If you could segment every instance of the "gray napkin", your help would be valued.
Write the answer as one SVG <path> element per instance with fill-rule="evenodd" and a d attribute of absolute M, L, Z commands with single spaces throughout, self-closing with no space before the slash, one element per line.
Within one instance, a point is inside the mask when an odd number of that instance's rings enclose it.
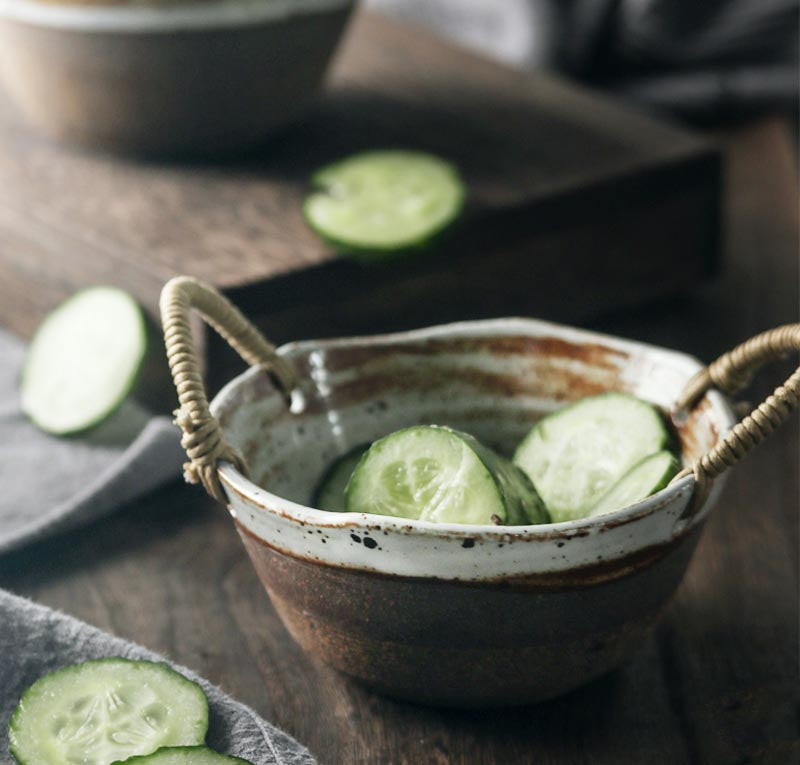
<path fill-rule="evenodd" d="M 165 659 L 134 644 L 112 636 L 73 618 L 0 590 L 0 761 L 4 764 L 14 762 L 8 752 L 8 722 L 21 694 L 32 683 L 46 673 L 66 665 L 89 659 L 112 656 L 160 661 Z M 210 704 L 210 721 L 207 744 L 218 751 L 242 757 L 258 765 L 315 765 L 315 761 L 308 751 L 294 740 L 262 719 L 251 709 L 227 696 L 220 690 L 183 667 L 172 665 L 177 670 L 202 686 Z"/>
<path fill-rule="evenodd" d="M 126 402 L 114 416 L 86 436 L 67 438 L 49 437 L 30 424 L 20 409 L 17 382 L 24 355 L 24 345 L 15 337 L 0 329 L 0 515 L 0 554 L 21 546 L 34 539 L 85 523 L 119 507 L 170 479 L 180 475 L 184 456 L 179 443 L 179 432 L 166 417 L 154 417 L 133 402 Z"/>

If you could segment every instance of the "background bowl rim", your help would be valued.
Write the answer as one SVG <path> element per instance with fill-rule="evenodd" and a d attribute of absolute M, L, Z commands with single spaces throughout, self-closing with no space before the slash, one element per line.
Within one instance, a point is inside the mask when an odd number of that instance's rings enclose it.
<path fill-rule="evenodd" d="M 102 5 L 32 0 L 0 0 L 0 19 L 23 23 L 34 26 L 74 31 L 128 33 L 195 31 L 223 28 L 239 28 L 282 21 L 300 15 L 349 9 L 356 0 L 188 0 L 158 4 L 136 4 Z"/>
<path fill-rule="evenodd" d="M 568 537 L 593 529 L 621 526 L 638 520 L 673 502 L 685 492 L 693 490 L 695 478 L 689 475 L 637 503 L 617 511 L 600 516 L 553 523 L 516 526 L 440 523 L 364 513 L 338 513 L 317 509 L 273 494 L 248 479 L 231 464 L 223 461 L 218 467 L 217 473 L 225 487 L 271 514 L 296 523 L 332 528 L 368 529 L 418 535 L 454 538 L 508 539 L 512 538 L 549 540 Z M 293 342 L 281 346 L 277 352 L 283 356 L 330 348 L 406 343 L 443 336 L 466 335 L 486 335 L 509 334 L 509 329 L 533 336 L 533 328 L 540 336 L 545 329 L 563 339 L 575 338 L 585 343 L 598 341 L 615 348 L 643 350 L 673 359 L 686 366 L 687 378 L 704 365 L 692 355 L 650 344 L 542 320 L 517 317 L 456 322 L 400 332 Z M 214 416 L 237 389 L 254 377 L 265 374 L 260 368 L 252 367 L 228 382 L 210 402 Z M 725 395 L 713 390 L 707 395 L 714 408 L 726 421 L 723 426 L 730 429 L 737 420 Z M 694 526 L 705 518 L 727 477 L 724 473 L 718 479 L 699 511 L 689 521 L 688 526 Z"/>

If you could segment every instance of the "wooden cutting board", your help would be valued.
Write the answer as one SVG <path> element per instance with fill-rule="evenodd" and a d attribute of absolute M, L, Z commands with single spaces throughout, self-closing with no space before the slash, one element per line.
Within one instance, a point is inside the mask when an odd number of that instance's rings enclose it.
<path fill-rule="evenodd" d="M 0 109 L 0 323 L 28 336 L 43 312 L 78 286 L 108 282 L 128 288 L 153 312 L 162 283 L 176 273 L 194 274 L 226 290 L 278 342 L 305 337 L 401 328 L 460 318 L 519 313 L 579 322 L 609 308 L 622 308 L 688 288 L 714 271 L 719 243 L 720 157 L 714 146 L 700 138 L 547 75 L 521 74 L 449 45 L 420 30 L 362 12 L 353 20 L 318 108 L 299 124 L 275 136 L 261 148 L 238 157 L 190 163 L 138 161 L 94 154 L 52 144 L 28 131 L 4 99 Z M 349 152 L 372 147 L 413 147 L 440 153 L 459 165 L 469 187 L 469 206 L 461 225 L 437 252 L 387 266 L 363 267 L 338 258 L 309 231 L 299 212 L 310 171 Z"/>

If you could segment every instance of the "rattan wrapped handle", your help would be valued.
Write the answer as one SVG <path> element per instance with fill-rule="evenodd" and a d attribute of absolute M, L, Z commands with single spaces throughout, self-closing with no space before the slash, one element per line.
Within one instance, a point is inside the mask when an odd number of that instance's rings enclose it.
<path fill-rule="evenodd" d="M 248 364 L 267 368 L 288 400 L 296 384 L 296 376 L 290 365 L 276 353 L 275 349 L 247 319 L 227 299 L 211 286 L 191 277 L 181 276 L 170 280 L 161 291 L 160 306 L 167 356 L 172 376 L 178 395 L 180 407 L 175 413 L 175 421 L 183 432 L 181 443 L 190 460 L 184 466 L 186 481 L 202 484 L 212 497 L 224 503 L 226 499 L 217 475 L 217 463 L 221 460 L 230 462 L 246 476 L 247 467 L 241 454 L 225 441 L 220 426 L 210 411 L 190 324 L 191 311 L 195 310 L 227 341 Z"/>
<path fill-rule="evenodd" d="M 693 472 L 696 480 L 696 487 L 689 510 L 693 514 L 702 504 L 714 478 L 735 464 L 789 418 L 800 402 L 800 367 L 798 367 L 784 383 L 776 388 L 770 396 L 736 425 L 708 452 L 676 476 L 675 481 Z M 747 387 L 757 371 L 766 364 L 800 350 L 800 324 L 789 324 L 767 331 L 748 340 L 722 356 L 700 371 L 689 381 L 676 404 L 676 412 L 687 412 L 705 392 L 713 387 L 731 396 Z"/>

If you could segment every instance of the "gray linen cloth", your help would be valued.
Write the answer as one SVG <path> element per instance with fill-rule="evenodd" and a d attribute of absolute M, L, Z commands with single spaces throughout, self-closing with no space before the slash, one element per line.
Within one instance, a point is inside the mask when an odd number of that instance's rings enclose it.
<path fill-rule="evenodd" d="M 134 644 L 108 634 L 66 615 L 0 590 L 0 763 L 14 763 L 8 751 L 8 721 L 21 695 L 27 687 L 44 674 L 70 664 L 90 659 L 113 656 L 159 661 L 163 658 Z M 175 669 L 201 685 L 209 701 L 210 717 L 207 744 L 217 751 L 245 758 L 257 765 L 315 765 L 315 761 L 308 751 L 294 740 L 259 717 L 252 709 L 230 698 L 217 688 L 187 669 L 172 664 Z"/>
<path fill-rule="evenodd" d="M 641 103 L 699 120 L 781 107 L 796 112 L 798 88 L 798 26 L 800 22 L 800 4 L 794 0 L 501 0 L 367 0 L 368 6 L 430 27 L 439 34 L 520 68 L 551 67 L 581 81 Z"/>
<path fill-rule="evenodd" d="M 21 411 L 17 385 L 25 348 L 21 340 L 0 329 L 0 516 L 0 554 L 22 546 L 32 540 L 88 522 L 119 507 L 170 479 L 180 476 L 184 456 L 179 443 L 179 432 L 166 417 L 154 417 L 133 402 L 127 402 L 105 423 L 80 437 L 62 438 L 47 435 L 32 425 Z"/>

